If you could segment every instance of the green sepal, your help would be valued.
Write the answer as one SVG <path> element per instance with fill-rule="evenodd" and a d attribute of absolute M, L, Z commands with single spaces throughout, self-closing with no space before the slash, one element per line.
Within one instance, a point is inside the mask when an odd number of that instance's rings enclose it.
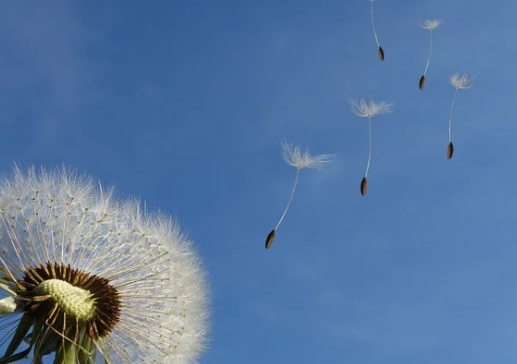
<path fill-rule="evenodd" d="M 5 356 L 0 359 L 0 364 L 5 364 L 20 360 L 26 357 L 30 354 L 31 349 L 29 346 L 29 348 L 21 352 L 14 355 L 8 356 L 10 357 L 5 357 Z"/>
<path fill-rule="evenodd" d="M 43 317 L 37 318 L 34 324 L 32 332 L 25 336 L 24 341 L 27 337 L 31 337 L 31 342 L 30 340 L 29 348 L 17 354 L 11 355 L 7 358 L 5 354 L 0 360 L 0 364 L 5 364 L 13 362 L 21 359 L 28 356 L 33 347 L 35 342 L 35 338 L 39 335 L 44 318 Z M 21 325 L 21 320 L 20 323 Z"/>
<path fill-rule="evenodd" d="M 8 360 L 12 356 L 19 346 L 23 341 L 34 322 L 34 318 L 28 314 L 24 314 L 21 319 L 16 330 L 12 339 L 4 355 L 0 360 L 0 364 L 2 364 L 4 360 Z M 11 361 L 5 361 L 6 364 Z"/>
<path fill-rule="evenodd" d="M 50 354 L 56 350 L 56 343 L 57 341 L 61 342 L 57 337 L 55 333 L 46 325 L 42 324 L 38 334 L 34 341 L 34 358 L 38 364 L 43 362 L 43 356 Z"/>
<path fill-rule="evenodd" d="M 32 331 L 31 342 L 31 346 L 33 346 L 36 348 L 34 354 L 34 360 L 35 364 L 43 364 L 41 357 L 36 353 L 41 346 L 41 341 L 44 334 L 42 331 L 45 318 L 43 317 L 37 317 Z"/>

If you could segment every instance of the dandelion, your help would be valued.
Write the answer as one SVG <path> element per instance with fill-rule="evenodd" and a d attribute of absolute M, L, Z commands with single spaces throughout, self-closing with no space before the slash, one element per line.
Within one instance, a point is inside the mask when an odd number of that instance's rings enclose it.
<path fill-rule="evenodd" d="M 459 89 L 467 89 L 472 87 L 476 76 L 470 76 L 466 74 L 461 75 L 457 73 L 451 77 L 450 82 L 455 88 L 455 90 L 450 110 L 449 119 L 449 140 L 447 148 L 447 158 L 450 159 L 453 157 L 454 147 L 452 141 L 452 117 L 457 93 Z"/>
<path fill-rule="evenodd" d="M 372 145 L 373 141 L 372 136 L 372 131 L 371 118 L 374 116 L 391 112 L 393 104 L 385 102 L 385 101 L 377 103 L 372 100 L 368 102 L 363 98 L 359 100 L 355 99 L 349 99 L 350 105 L 353 112 L 356 116 L 368 118 L 369 132 L 369 152 L 367 164 L 365 174 L 361 182 L 360 187 L 361 194 L 364 196 L 366 194 L 368 185 L 367 176 L 369 171 L 372 153 Z"/>
<path fill-rule="evenodd" d="M 426 79 L 426 74 L 428 70 L 432 52 L 433 38 L 433 30 L 438 27 L 441 23 L 441 20 L 426 20 L 420 25 L 425 29 L 431 30 L 430 31 L 430 40 L 429 51 L 427 60 L 425 68 L 423 74 L 420 79 L 419 83 L 419 87 L 421 90 L 425 87 L 424 86 Z"/>
<path fill-rule="evenodd" d="M 53 364 L 136 363 L 193 363 L 204 349 L 207 326 L 207 288 L 201 267 L 189 241 L 179 232 L 178 226 L 165 216 L 150 216 L 144 213 L 137 201 L 117 202 L 111 197 L 112 193 L 96 186 L 93 180 L 78 176 L 64 169 L 58 172 L 31 169 L 25 174 L 15 167 L 14 178 L 0 181 L 0 287 L 3 291 L 0 302 L 0 322 L 5 334 L 0 340 L 0 347 L 7 346 L 0 363 L 9 363 L 26 357 L 32 352 L 32 364 L 43 364 L 43 357 L 53 353 Z"/>
<path fill-rule="evenodd" d="M 276 236 L 276 232 L 283 220 L 292 202 L 299 178 L 300 169 L 309 168 L 317 169 L 322 167 L 326 164 L 330 162 L 331 155 L 327 154 L 312 156 L 310 154 L 307 150 L 302 152 L 299 146 L 292 145 L 284 141 L 282 144 L 283 157 L 286 163 L 296 168 L 297 170 L 292 190 L 287 204 L 280 218 L 275 227 L 268 235 L 266 239 L 265 248 L 269 250 Z"/>
<path fill-rule="evenodd" d="M 378 55 L 381 61 L 385 60 L 384 59 L 384 51 L 379 42 L 375 26 L 374 15 L 374 7 L 373 3 L 379 0 L 368 0 L 371 4 L 371 19 L 373 31 L 376 43 L 378 47 Z"/>

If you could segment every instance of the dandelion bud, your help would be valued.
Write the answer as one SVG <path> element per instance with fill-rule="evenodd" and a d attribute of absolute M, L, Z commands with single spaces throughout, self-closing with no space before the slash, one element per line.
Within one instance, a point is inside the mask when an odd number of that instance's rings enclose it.
<path fill-rule="evenodd" d="M 380 45 L 378 48 L 378 54 L 381 61 L 385 60 L 384 59 L 384 52 L 382 47 Z"/>
<path fill-rule="evenodd" d="M 450 159 L 452 158 L 454 150 L 453 143 L 451 142 L 449 142 L 447 149 L 447 158 Z"/>
<path fill-rule="evenodd" d="M 367 191 L 368 183 L 366 176 L 362 179 L 360 187 L 361 195 L 364 196 L 365 196 Z"/>
<path fill-rule="evenodd" d="M 423 90 L 425 83 L 426 80 L 425 75 L 422 75 L 419 82 L 419 86 L 420 90 Z"/>
<path fill-rule="evenodd" d="M 275 238 L 276 234 L 276 229 L 273 229 L 268 235 L 266 239 L 265 248 L 265 249 L 269 249 L 271 246 Z"/>

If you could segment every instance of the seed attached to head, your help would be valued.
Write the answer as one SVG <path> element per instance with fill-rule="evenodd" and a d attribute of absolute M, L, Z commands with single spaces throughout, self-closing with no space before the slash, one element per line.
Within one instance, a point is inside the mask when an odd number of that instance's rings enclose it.
<path fill-rule="evenodd" d="M 449 142 L 447 149 L 447 158 L 450 159 L 452 158 L 454 150 L 453 143 L 451 142 Z"/>
<path fill-rule="evenodd" d="M 384 59 L 384 52 L 382 47 L 380 45 L 378 48 L 378 54 L 381 61 L 385 60 Z"/>
<path fill-rule="evenodd" d="M 364 196 L 366 195 L 368 184 L 367 178 L 365 177 L 363 177 L 360 187 L 361 195 Z"/>
<path fill-rule="evenodd" d="M 265 248 L 265 249 L 269 249 L 273 243 L 274 240 L 276 235 L 276 231 L 274 228 L 268 235 L 266 239 Z"/>
<path fill-rule="evenodd" d="M 426 80 L 425 75 L 422 75 L 421 79 L 420 77 L 419 86 L 420 90 L 423 90 L 425 83 Z"/>

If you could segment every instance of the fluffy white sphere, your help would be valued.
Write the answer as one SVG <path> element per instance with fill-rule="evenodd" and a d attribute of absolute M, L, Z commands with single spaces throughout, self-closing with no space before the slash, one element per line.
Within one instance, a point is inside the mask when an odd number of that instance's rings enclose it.
<path fill-rule="evenodd" d="M 104 278 L 115 289 L 120 300 L 120 311 L 116 321 L 105 335 L 92 335 L 98 357 L 104 357 L 110 363 L 194 363 L 204 349 L 208 326 L 208 291 L 205 275 L 191 243 L 179 230 L 178 226 L 170 217 L 149 215 L 141 210 L 139 201 L 120 202 L 112 199 L 112 190 L 105 190 L 91 179 L 78 176 L 65 169 L 53 172 L 31 169 L 26 174 L 16 168 L 12 178 L 4 179 L 0 182 L 0 276 L 12 283 L 12 289 L 17 292 L 17 283 L 24 280 L 29 269 L 49 264 L 67 266 L 89 275 Z M 15 325 L 19 322 L 26 309 L 18 302 L 17 314 L 9 318 Z M 39 355 L 34 347 L 34 356 Z M 105 314 L 98 309 L 99 315 Z"/>

